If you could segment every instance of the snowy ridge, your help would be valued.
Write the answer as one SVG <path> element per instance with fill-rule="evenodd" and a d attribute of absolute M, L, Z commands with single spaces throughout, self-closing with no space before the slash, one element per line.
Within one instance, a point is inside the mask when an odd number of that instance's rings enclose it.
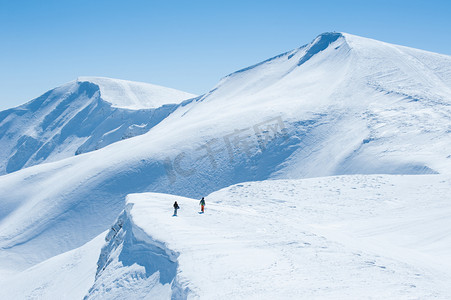
<path fill-rule="evenodd" d="M 55 161 L 75 155 L 99 149 L 115 142 L 145 133 L 175 110 L 181 101 L 193 95 L 152 85 L 105 78 L 80 78 L 76 81 L 69 83 L 48 92 L 24 105 L 0 113 L 0 174 L 9 173 L 41 163 Z M 130 100 L 144 109 L 135 109 L 121 108 L 119 104 L 124 104 Z"/>
<path fill-rule="evenodd" d="M 128 195 L 126 210 L 111 229 L 99 260 L 96 283 L 86 299 L 104 296 L 125 299 L 151 299 L 155 297 L 162 299 L 219 299 L 242 298 L 251 299 L 334 298 L 338 297 L 359 298 L 363 297 L 409 299 L 413 297 L 442 297 L 451 291 L 446 283 L 450 278 L 447 250 L 451 241 L 445 236 L 451 225 L 445 218 L 451 211 L 451 207 L 445 196 L 451 185 L 451 178 L 443 176 L 369 176 L 355 175 L 296 180 L 283 180 L 241 183 L 208 195 L 205 215 L 199 213 L 199 200 L 170 195 L 150 193 Z M 171 205 L 176 200 L 181 207 L 177 217 L 172 217 Z"/>
<path fill-rule="evenodd" d="M 272 62 L 276 60 L 280 62 L 282 57 L 289 60 L 294 57 L 298 59 L 297 65 L 300 66 L 316 54 L 324 50 L 331 44 L 338 40 L 340 38 L 344 38 L 344 35 L 341 33 L 333 33 L 329 32 L 321 34 L 317 37 L 309 44 L 304 45 L 297 49 L 292 50 L 278 55 L 256 64 L 242 69 L 234 72 L 226 76 L 225 78 L 234 76 L 234 75 L 248 71 Z"/>
<path fill-rule="evenodd" d="M 451 278 L 449 260 L 451 241 L 447 233 L 451 228 L 449 217 L 451 207 L 447 197 L 451 188 L 451 177 L 441 175 L 399 176 L 387 175 L 350 175 L 296 180 L 275 180 L 239 183 L 208 195 L 205 214 L 199 214 L 199 200 L 165 194 L 149 193 L 128 195 L 125 209 L 115 221 L 107 234 L 103 233 L 82 247 L 45 261 L 31 268 L 0 280 L 4 287 L 0 292 L 1 298 L 23 298 L 38 297 L 51 300 L 54 295 L 62 296 L 69 288 L 75 289 L 66 295 L 66 299 L 126 299 L 220 299 L 243 298 L 250 299 L 335 298 L 394 298 L 398 299 L 429 298 L 445 299 L 451 293 L 448 282 Z M 171 204 L 176 200 L 179 204 L 178 217 L 173 217 Z M 22 287 L 24 280 L 28 281 L 27 288 Z"/>
<path fill-rule="evenodd" d="M 400 298 L 442 296 L 450 293 L 441 280 L 450 276 L 438 261 L 448 259 L 446 233 L 449 229 L 447 199 L 450 183 L 446 176 L 451 175 L 451 91 L 451 57 L 381 42 L 344 34 L 322 34 L 310 44 L 226 77 L 209 93 L 174 106 L 162 106 L 160 119 L 151 125 L 130 121 L 146 110 L 130 110 L 115 108 L 100 97 L 101 91 L 95 83 L 81 82 L 63 87 L 29 103 L 28 107 L 0 113 L 0 131 L 6 138 L 27 136 L 24 141 L 3 140 L 18 153 L 17 171 L 0 177 L 0 265 L 6 272 L 19 273 L 71 250 L 78 249 L 110 227 L 124 208 L 126 194 L 149 192 L 173 194 L 196 198 L 242 182 L 259 181 L 277 191 L 279 187 L 271 179 L 293 179 L 295 183 L 280 184 L 280 190 L 288 190 L 290 195 L 258 194 L 259 188 L 239 197 L 253 199 L 250 203 L 229 203 L 232 194 L 218 202 L 209 196 L 208 203 L 217 204 L 221 218 L 213 219 L 207 214 L 198 219 L 196 200 L 181 198 L 182 213 L 188 210 L 195 213 L 185 218 L 167 218 L 174 196 L 142 195 L 129 198 L 134 204 L 130 212 L 132 230 L 104 248 L 105 270 L 100 272 L 91 294 L 101 295 L 108 283 L 115 284 L 115 276 L 130 278 L 139 273 L 137 285 L 152 280 L 157 291 L 173 292 L 172 286 L 157 275 L 147 274 L 145 266 L 131 269 L 121 261 L 123 248 L 135 252 L 136 240 L 144 241 L 146 251 L 169 250 L 179 254 L 176 280 L 192 294 L 214 298 L 217 292 L 202 284 L 202 278 L 196 276 L 197 268 L 219 282 L 226 280 L 238 289 L 230 290 L 229 297 L 243 290 L 245 296 L 280 295 L 261 287 L 261 282 L 268 283 L 267 278 L 253 277 L 261 267 L 272 274 L 302 274 L 294 280 L 280 276 L 278 290 L 295 290 L 303 280 L 316 290 L 306 295 L 299 291 L 299 296 L 314 297 L 316 291 L 322 296 L 350 295 L 360 298 L 366 295 L 371 278 L 379 278 L 381 297 L 396 295 Z M 105 126 L 96 136 L 91 129 L 75 137 L 88 139 L 68 144 L 80 145 L 93 138 L 88 150 L 99 144 L 101 149 L 21 169 L 32 161 L 25 159 L 37 140 L 28 126 L 25 133 L 12 131 L 30 120 L 38 120 L 44 132 L 59 128 L 78 115 L 75 128 L 84 115 L 70 105 L 77 102 L 88 106 L 81 111 L 95 119 L 102 115 L 97 105 L 121 111 L 114 126 Z M 348 198 L 339 198 L 340 185 L 349 178 L 355 178 L 355 186 L 349 186 L 349 208 L 340 219 L 330 219 Z M 220 251 L 225 243 L 233 253 L 244 253 L 250 265 L 240 266 L 234 256 Z M 256 234 L 267 244 L 259 244 L 254 231 L 260 226 L 268 232 L 289 233 L 293 236 L 268 237 L 264 231 Z M 307 193 L 319 190 L 300 211 L 290 209 Z M 202 235 L 219 248 L 196 244 L 188 231 Z M 294 224 L 309 217 L 309 212 L 324 223 L 303 224 L 301 234 Z M 269 266 L 253 259 L 256 253 L 271 263 L 288 256 L 283 265 Z M 420 239 L 432 242 L 423 249 L 409 227 L 418 228 Z M 212 274 L 202 263 L 208 255 L 204 249 L 214 250 L 208 260 L 215 268 Z M 334 273 L 335 285 L 325 291 L 320 288 L 332 279 L 322 276 Z M 379 243 L 389 250 L 373 254 L 371 246 Z M 349 278 L 340 273 L 340 266 L 359 276 Z M 367 174 L 434 174 L 440 175 L 395 176 Z M 135 136 L 121 140 L 131 124 Z M 416 264 L 413 257 L 422 257 L 423 266 Z M 349 174 L 333 180 L 325 176 Z M 427 211 L 426 221 L 420 221 L 422 211 Z M 398 251 L 410 253 L 404 261 Z M 366 210 L 366 205 L 375 204 L 374 211 Z M 385 219 L 381 212 L 390 211 L 390 218 Z M 299 239 L 316 246 L 299 245 Z M 398 224 L 396 219 L 404 213 L 406 217 Z M 135 225 L 146 233 L 143 238 L 139 230 L 134 231 Z M 370 224 L 382 225 L 373 232 Z M 118 294 L 127 290 L 116 285 Z M 298 267 L 310 263 L 308 271 Z M 355 247 L 366 254 L 350 251 Z M 362 228 L 363 232 L 355 232 L 351 228 Z M 344 285 L 355 287 L 350 293 Z M 266 199 L 260 206 L 252 204 Z M 306 189 L 295 188 L 306 183 Z M 409 185 L 421 187 L 418 192 Z M 357 185 L 359 194 L 352 194 Z M 57 137 L 55 145 L 64 140 Z M 277 213 L 282 205 L 284 214 Z M 385 257 L 380 263 L 377 255 Z"/>
<path fill-rule="evenodd" d="M 101 98 L 106 101 L 112 104 L 113 107 L 131 109 L 146 109 L 157 108 L 167 104 L 178 104 L 184 100 L 196 97 L 196 95 L 165 87 L 147 83 L 99 77 L 84 77 L 86 76 L 77 78 L 77 82 L 90 82 L 99 86 Z"/>
<path fill-rule="evenodd" d="M 178 284 L 176 277 L 178 264 L 177 260 L 178 254 L 170 250 L 162 243 L 154 240 L 133 222 L 130 214 L 133 204 L 129 203 L 110 230 L 105 239 L 107 243 L 102 249 L 98 262 L 95 282 L 85 299 L 103 299 L 107 293 L 109 298 L 120 299 L 185 299 L 188 289 L 182 290 Z"/>
<path fill-rule="evenodd" d="M 144 134 L 112 144 L 96 151 L 19 171 L 0 178 L 1 196 L 0 247 L 11 249 L 17 246 L 27 252 L 28 243 L 42 245 L 40 260 L 80 246 L 106 229 L 106 224 L 111 224 L 123 207 L 124 199 L 128 193 L 150 191 L 197 197 L 239 182 L 272 178 L 300 178 L 344 174 L 413 174 L 436 173 L 447 174 L 451 173 L 450 95 L 441 82 L 417 80 L 421 76 L 427 77 L 430 71 L 445 78 L 450 67 L 449 58 L 413 49 L 405 56 L 405 48 L 344 34 L 302 64 L 297 65 L 310 47 L 305 47 L 294 53 L 269 61 L 250 70 L 230 76 L 221 81 L 215 89 L 198 100 L 181 105 L 163 120 Z M 63 241 L 61 248 L 46 249 L 45 245 L 66 232 L 76 224 L 85 235 Z M 253 126 L 263 123 L 261 130 L 271 135 L 262 148 Z M 423 64 L 419 57 L 435 62 L 436 69 L 417 74 Z M 279 121 L 283 122 L 274 134 L 272 129 Z M 414 56 L 418 57 L 418 62 L 407 64 Z"/>

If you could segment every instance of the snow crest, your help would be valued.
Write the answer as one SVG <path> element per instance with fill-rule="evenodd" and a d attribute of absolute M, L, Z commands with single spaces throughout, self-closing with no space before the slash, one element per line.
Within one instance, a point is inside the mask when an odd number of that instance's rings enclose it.
<path fill-rule="evenodd" d="M 90 82 L 99 86 L 100 92 L 102 99 L 112 104 L 114 107 L 130 109 L 145 109 L 156 108 L 169 103 L 177 104 L 185 100 L 196 97 L 196 95 L 174 89 L 148 83 L 123 80 L 101 77 L 80 77 L 76 80 L 79 82 Z"/>
<path fill-rule="evenodd" d="M 109 299 L 185 299 L 189 290 L 181 288 L 177 281 L 178 254 L 170 250 L 162 243 L 152 238 L 133 222 L 130 211 L 134 204 L 130 203 L 126 207 L 108 233 L 105 239 L 106 243 L 102 249 L 98 262 L 95 282 L 85 299 L 103 299 L 107 294 Z"/>

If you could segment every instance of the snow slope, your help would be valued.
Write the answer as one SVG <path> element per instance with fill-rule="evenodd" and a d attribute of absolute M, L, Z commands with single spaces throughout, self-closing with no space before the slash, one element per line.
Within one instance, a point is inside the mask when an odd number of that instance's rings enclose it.
<path fill-rule="evenodd" d="M 104 239 L 105 234 L 101 234 L 93 240 L 78 248 L 56 256 L 25 270 L 20 273 L 6 273 L 1 274 L 0 280 L 2 287 L 0 294 L 0 299 L 83 299 L 95 281 L 96 264 Z"/>
<path fill-rule="evenodd" d="M 161 249 L 178 253 L 177 262 L 178 272 L 171 274 L 179 289 L 181 285 L 189 298 L 212 299 L 243 299 L 380 298 L 410 299 L 415 298 L 446 298 L 450 296 L 451 262 L 449 250 L 451 243 L 449 236 L 451 205 L 448 197 L 451 187 L 451 178 L 442 176 L 364 176 L 358 175 L 295 180 L 284 180 L 242 183 L 208 195 L 206 214 L 199 214 L 199 200 L 160 194 L 129 195 L 127 203 L 131 206 L 129 214 L 133 224 L 164 245 Z M 178 218 L 171 217 L 171 205 L 176 200 L 181 207 Z M 162 266 L 160 274 L 167 269 Z"/>
<path fill-rule="evenodd" d="M 329 33 L 318 36 L 312 43 L 225 77 L 209 93 L 181 105 L 145 134 L 111 144 L 98 150 L 46 164 L 37 165 L 0 177 L 0 267 L 11 272 L 21 271 L 57 255 L 81 246 L 107 229 L 123 208 L 125 196 L 130 193 L 156 192 L 198 197 L 239 182 L 272 179 L 290 179 L 343 174 L 449 174 L 451 170 L 451 114 L 450 109 L 451 57 L 384 43 L 347 34 Z"/>
<path fill-rule="evenodd" d="M 111 228 L 100 251 L 102 235 L 78 249 L 44 262 L 30 269 L 14 275 L 0 292 L 2 298 L 24 299 L 38 294 L 43 299 L 52 299 L 51 292 L 68 299 L 104 299 L 341 299 L 375 298 L 380 299 L 446 299 L 450 296 L 451 265 L 449 232 L 451 228 L 450 220 L 451 204 L 447 196 L 451 191 L 451 177 L 440 175 L 346 175 L 296 180 L 273 180 L 238 184 L 207 195 L 206 214 L 199 214 L 199 200 L 172 195 L 149 193 L 128 195 L 125 209 Z M 172 204 L 176 200 L 181 207 L 176 218 L 172 216 Z M 57 276 L 47 276 L 45 270 L 54 269 Z M 85 279 L 83 285 L 74 287 L 83 275 Z M 30 283 L 25 289 L 21 284 L 25 279 Z M 94 253 L 97 257 L 97 269 L 95 264 Z M 60 276 L 66 276 L 63 283 Z"/>
<path fill-rule="evenodd" d="M 107 78 L 83 77 L 75 81 L 54 89 L 24 105 L 0 113 L 0 174 L 9 173 L 40 163 L 54 161 L 82 153 L 99 149 L 114 142 L 147 132 L 152 127 L 163 119 L 177 108 L 177 104 L 186 99 L 194 97 L 194 95 L 154 85 Z"/>

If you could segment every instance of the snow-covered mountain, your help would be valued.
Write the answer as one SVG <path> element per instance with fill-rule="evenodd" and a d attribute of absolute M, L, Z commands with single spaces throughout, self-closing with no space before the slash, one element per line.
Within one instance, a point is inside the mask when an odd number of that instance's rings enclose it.
<path fill-rule="evenodd" d="M 310 270 L 339 258 L 336 271 L 328 279 L 318 274 L 317 279 L 327 287 L 338 277 L 346 283 L 349 277 L 340 277 L 339 266 L 356 275 L 350 284 L 325 290 L 324 296 L 348 295 L 361 296 L 365 291 L 352 290 L 353 286 L 381 277 L 381 292 L 392 291 L 400 297 L 435 295 L 442 296 L 450 291 L 441 286 L 440 275 L 451 276 L 445 269 L 415 273 L 422 266 L 401 260 L 396 251 L 370 253 L 368 243 L 362 241 L 367 236 L 349 232 L 352 222 L 334 232 L 335 223 L 354 216 L 358 219 L 373 216 L 390 237 L 388 244 L 402 235 L 403 231 L 388 229 L 411 225 L 425 206 L 420 200 L 437 188 L 439 194 L 427 200 L 438 201 L 438 208 L 425 216 L 427 224 L 433 224 L 437 211 L 448 212 L 450 207 L 442 196 L 450 192 L 451 154 L 451 57 L 341 33 L 326 33 L 317 37 L 312 43 L 226 76 L 209 93 L 163 111 L 162 116 L 139 135 L 125 140 L 111 139 L 97 150 L 61 159 L 23 169 L 0 177 L 0 264 L 3 274 L 13 273 L 15 281 L 31 278 L 42 272 L 78 268 L 87 274 L 83 279 L 73 275 L 68 282 L 84 282 L 79 294 L 101 298 L 107 290 L 116 289 L 118 298 L 130 292 L 178 297 L 215 296 L 201 281 L 210 278 L 220 282 L 229 277 L 228 292 L 239 296 L 240 284 L 231 280 L 236 272 L 260 272 L 258 263 L 251 259 L 253 247 L 233 248 L 231 254 L 221 252 L 221 247 L 206 246 L 225 241 L 215 235 L 218 231 L 226 238 L 240 237 L 231 245 L 256 243 L 255 237 L 242 234 L 241 228 L 262 228 L 258 236 L 276 251 L 261 249 L 266 262 L 286 254 L 285 267 L 265 267 L 274 271 L 247 281 L 249 297 L 259 297 L 268 292 L 258 286 L 270 284 L 269 277 L 277 276 L 278 291 L 282 294 L 292 289 L 294 283 L 283 284 L 285 272 L 291 272 L 293 281 L 306 280 L 297 271 L 302 261 L 300 255 L 283 252 L 293 241 L 287 238 L 275 239 L 271 234 L 286 230 L 305 234 L 294 239 L 308 240 L 312 233 L 310 255 L 332 243 L 330 255 L 311 264 Z M 149 217 L 149 224 L 131 222 L 124 200 L 129 193 L 155 192 L 175 194 L 186 197 L 204 196 L 225 187 L 245 181 L 263 181 L 263 187 L 292 191 L 291 197 L 255 193 L 236 208 L 215 193 L 207 197 L 218 205 L 225 204 L 223 213 L 200 221 L 180 218 L 168 225 L 173 196 L 135 196 L 147 200 L 135 210 L 140 220 Z M 372 183 L 370 175 L 341 176 L 332 184 L 329 177 L 307 187 L 317 197 L 304 198 L 301 191 L 265 179 L 295 179 L 294 186 L 311 181 L 296 179 L 345 174 L 437 174 L 418 177 L 428 183 L 423 192 L 404 197 L 412 177 L 383 176 Z M 365 186 L 351 186 L 362 192 L 352 196 L 350 209 L 332 221 L 330 215 L 342 205 L 334 202 L 331 210 L 324 210 L 322 191 L 326 189 L 339 198 L 339 182 L 350 178 L 363 182 Z M 214 257 L 228 257 L 215 270 L 228 267 L 212 278 L 207 271 L 196 274 L 196 267 L 190 261 L 198 256 L 186 254 L 200 249 L 204 245 Z M 440 230 L 431 225 L 426 228 L 423 237 L 431 240 L 438 250 L 417 249 L 413 253 L 428 258 L 440 252 L 443 259 L 450 258 L 444 251 L 448 242 L 443 235 L 451 226 L 445 219 Z M 319 224 L 313 231 L 309 224 L 298 223 L 298 213 L 288 214 L 286 224 L 272 216 L 278 205 L 301 207 L 303 211 L 314 212 Z M 158 234 L 160 226 L 169 226 L 165 232 L 170 235 L 184 228 L 213 228 L 205 244 L 198 245 L 195 232 L 189 241 L 174 241 Z M 235 209 L 247 211 L 243 219 L 257 213 L 257 219 L 274 225 L 244 224 L 228 213 Z M 51 288 L 23 290 L 28 295 L 53 293 L 56 280 L 38 281 Z M 153 264 L 152 260 L 135 260 L 140 248 L 162 258 L 160 263 Z M 415 213 L 409 214 L 405 224 L 396 224 L 397 208 L 408 209 L 411 204 Z M 375 267 L 378 255 L 385 255 L 379 268 L 397 274 L 393 278 Z M 100 251 L 101 239 L 113 223 L 117 227 L 107 235 L 108 241 Z M 127 98 L 124 102 L 111 102 L 110 109 L 135 102 Z M 95 140 L 97 144 L 113 128 L 101 130 Z M 386 223 L 381 211 L 393 209 L 392 218 Z M 263 200 L 261 211 L 254 211 L 252 202 Z M 114 88 L 104 88 L 106 95 L 122 94 Z M 125 126 L 131 126 L 136 115 L 127 115 Z M 241 265 L 244 260 L 236 253 L 245 253 L 250 263 Z M 88 251 L 89 262 L 76 258 Z M 397 289 L 390 285 L 393 279 L 404 287 Z M 413 290 L 418 281 L 423 285 L 417 294 Z M 10 295 L 19 293 L 11 283 Z M 100 269 L 91 265 L 97 256 Z M 183 204 L 191 208 L 190 200 L 182 199 Z M 402 251 L 409 243 L 395 246 Z M 425 276 L 424 282 L 413 275 Z M 395 185 L 393 193 L 384 193 Z"/>
<path fill-rule="evenodd" d="M 450 294 L 450 254 L 451 240 L 447 233 L 451 228 L 449 217 L 451 210 L 448 195 L 451 189 L 451 177 L 444 175 L 348 175 L 295 180 L 274 180 L 237 184 L 207 196 L 206 214 L 199 214 L 198 200 L 173 195 L 149 193 L 129 195 L 125 208 L 108 231 L 78 248 L 56 256 L 21 272 L 9 274 L 3 271 L 1 299 L 279 299 L 360 299 L 364 298 L 385 299 L 446 299 Z M 177 218 L 172 217 L 171 204 L 177 200 L 181 208 Z"/>
<path fill-rule="evenodd" d="M 9 173 L 40 163 L 54 161 L 98 149 L 115 142 L 141 134 L 146 132 L 176 109 L 179 103 L 195 96 L 191 94 L 150 84 L 105 78 L 81 77 L 79 79 L 52 90 L 26 104 L 0 113 L 0 174 Z"/>

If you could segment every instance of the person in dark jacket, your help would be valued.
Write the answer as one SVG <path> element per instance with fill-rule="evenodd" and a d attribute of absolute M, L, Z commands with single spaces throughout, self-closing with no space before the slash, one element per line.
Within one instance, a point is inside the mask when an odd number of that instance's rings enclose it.
<path fill-rule="evenodd" d="M 177 216 L 177 210 L 181 208 L 179 206 L 176 200 L 173 205 L 174 211 L 174 215 L 172 216 Z"/>
<path fill-rule="evenodd" d="M 200 199 L 201 212 L 204 213 L 205 203 L 204 197 L 202 197 L 201 201 Z"/>

